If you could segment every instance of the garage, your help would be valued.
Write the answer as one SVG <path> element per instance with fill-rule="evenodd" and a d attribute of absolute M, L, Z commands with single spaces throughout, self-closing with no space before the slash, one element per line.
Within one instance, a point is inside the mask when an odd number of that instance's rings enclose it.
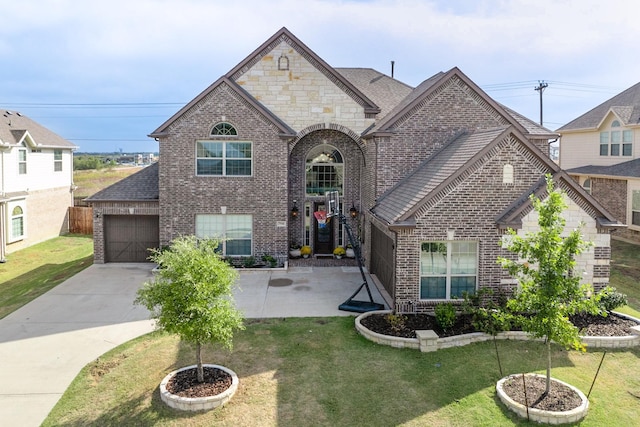
<path fill-rule="evenodd" d="M 158 216 L 152 215 L 105 215 L 104 222 L 105 262 L 149 262 L 149 248 L 159 248 L 159 220 Z"/>

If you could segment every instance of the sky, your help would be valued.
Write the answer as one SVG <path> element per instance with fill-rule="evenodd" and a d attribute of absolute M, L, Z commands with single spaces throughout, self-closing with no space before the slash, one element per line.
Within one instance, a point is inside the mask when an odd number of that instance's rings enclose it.
<path fill-rule="evenodd" d="M 395 78 L 414 87 L 438 72 L 457 67 L 494 99 L 535 121 L 540 122 L 540 91 L 535 90 L 542 82 L 548 86 L 542 92 L 544 126 L 553 131 L 640 81 L 640 55 L 636 52 L 640 34 L 640 3 L 636 0 L 375 0 L 247 0 L 241 2 L 212 0 L 25 0 L 3 2 L 0 15 L 0 108 L 23 113 L 78 146 L 78 152 L 158 152 L 158 143 L 147 136 L 217 79 L 235 66 L 284 26 L 331 66 L 373 68 L 390 76 L 393 60 Z"/>

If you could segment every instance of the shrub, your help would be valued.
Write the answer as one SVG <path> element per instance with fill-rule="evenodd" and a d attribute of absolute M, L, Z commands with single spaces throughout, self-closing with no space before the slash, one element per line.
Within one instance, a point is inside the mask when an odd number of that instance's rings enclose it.
<path fill-rule="evenodd" d="M 454 326 L 456 319 L 456 311 L 454 306 L 451 302 L 438 304 L 435 308 L 435 314 L 436 320 L 439 326 L 444 330 L 448 330 Z"/>
<path fill-rule="evenodd" d="M 599 305 L 602 310 L 609 312 L 614 310 L 617 308 L 628 304 L 627 295 L 623 293 L 618 292 L 614 287 L 607 286 L 598 293 L 599 301 Z"/>
<path fill-rule="evenodd" d="M 262 257 L 262 261 L 266 263 L 269 267 L 273 268 L 277 266 L 277 259 L 272 256 L 268 254 L 264 254 Z"/>
<path fill-rule="evenodd" d="M 471 317 L 471 323 L 475 329 L 491 335 L 495 335 L 500 332 L 510 329 L 512 316 L 508 311 L 506 307 L 506 297 L 502 295 L 498 295 L 497 302 L 493 297 L 493 291 L 490 289 L 479 289 L 475 294 L 463 293 L 464 301 L 462 306 L 463 312 Z"/>
<path fill-rule="evenodd" d="M 398 332 L 404 329 L 407 317 L 403 315 L 394 313 L 390 313 L 385 316 L 385 319 L 389 324 L 392 330 Z"/>

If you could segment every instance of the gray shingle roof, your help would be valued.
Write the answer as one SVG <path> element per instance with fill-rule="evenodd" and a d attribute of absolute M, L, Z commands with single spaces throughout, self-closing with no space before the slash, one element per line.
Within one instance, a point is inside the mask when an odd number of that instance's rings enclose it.
<path fill-rule="evenodd" d="M 88 202 L 125 201 L 151 201 L 159 199 L 159 163 L 156 162 L 121 180 L 85 199 Z"/>
<path fill-rule="evenodd" d="M 463 133 L 454 137 L 438 151 L 425 160 L 416 170 L 382 195 L 372 210 L 374 214 L 390 224 L 396 223 L 408 212 L 433 192 L 442 183 L 457 173 L 482 150 L 505 133 L 508 127 L 497 128 L 497 129 L 478 131 L 471 133 Z"/>
<path fill-rule="evenodd" d="M 552 131 L 540 125 L 532 120 L 509 108 L 501 104 L 500 104 L 506 111 L 508 113 L 524 127 L 529 134 L 534 135 L 547 137 L 552 138 L 556 138 L 560 136 Z"/>
<path fill-rule="evenodd" d="M 0 109 L 0 145 L 17 145 L 22 139 L 27 131 L 35 143 L 37 147 L 49 148 L 76 149 L 77 146 L 19 112 L 14 112 L 4 109 Z"/>
<path fill-rule="evenodd" d="M 359 90 L 376 104 L 381 110 L 377 117 L 384 117 L 404 99 L 412 92 L 413 88 L 408 85 L 390 77 L 371 68 L 335 68 L 335 70 L 343 76 Z"/>
<path fill-rule="evenodd" d="M 632 178 L 640 178 L 640 158 L 609 166 L 599 166 L 589 165 L 571 169 L 565 172 L 572 174 L 593 175 L 613 176 Z"/>
<path fill-rule="evenodd" d="M 560 132 L 569 130 L 592 129 L 596 128 L 610 110 L 614 111 L 626 125 L 635 125 L 640 124 L 640 83 L 638 83 L 606 101 L 561 127 L 556 131 Z"/>

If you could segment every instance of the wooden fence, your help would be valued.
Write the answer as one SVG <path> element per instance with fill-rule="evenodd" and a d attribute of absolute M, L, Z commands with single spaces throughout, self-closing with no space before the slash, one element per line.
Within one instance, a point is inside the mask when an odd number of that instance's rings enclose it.
<path fill-rule="evenodd" d="M 89 235 L 93 234 L 93 209 L 90 207 L 79 207 L 75 206 L 73 207 L 69 207 L 69 229 L 70 233 L 79 234 L 85 234 Z"/>

